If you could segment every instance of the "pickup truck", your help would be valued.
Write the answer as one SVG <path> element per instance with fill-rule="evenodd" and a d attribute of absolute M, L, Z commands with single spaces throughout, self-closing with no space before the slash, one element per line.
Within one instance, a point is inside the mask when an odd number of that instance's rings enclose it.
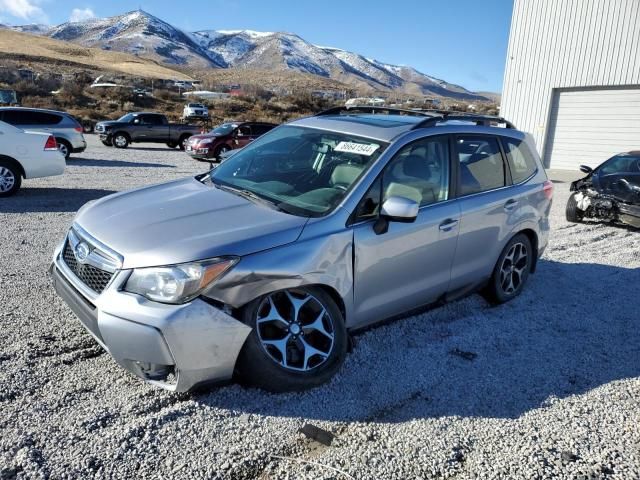
<path fill-rule="evenodd" d="M 99 134 L 101 140 L 104 145 L 119 148 L 126 148 L 132 143 L 164 143 L 171 148 L 179 147 L 184 150 L 188 138 L 201 132 L 201 127 L 194 125 L 169 123 L 165 115 L 147 112 L 127 113 L 117 121 L 107 121 L 96 123 L 95 132 Z"/>

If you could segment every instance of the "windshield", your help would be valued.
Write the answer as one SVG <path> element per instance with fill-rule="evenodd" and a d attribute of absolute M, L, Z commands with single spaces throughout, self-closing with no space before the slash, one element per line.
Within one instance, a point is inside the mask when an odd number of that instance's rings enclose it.
<path fill-rule="evenodd" d="M 230 134 L 233 130 L 233 129 L 237 127 L 237 124 L 229 123 L 225 123 L 218 126 L 212 130 L 211 131 L 212 134 L 226 135 Z"/>
<path fill-rule="evenodd" d="M 598 174 L 602 175 L 628 173 L 640 173 L 640 154 L 632 154 L 626 153 L 624 154 L 620 154 L 613 157 L 608 160 L 598 169 Z"/>
<path fill-rule="evenodd" d="M 129 123 L 136 117 L 131 113 L 130 113 L 123 116 L 118 119 L 118 122 Z"/>
<path fill-rule="evenodd" d="M 269 201 L 281 209 L 300 216 L 322 216 L 337 206 L 350 188 L 377 159 L 387 146 L 384 142 L 338 133 L 296 126 L 282 126 L 271 131 L 238 152 L 211 172 L 211 180 L 217 185 L 245 191 Z"/>
<path fill-rule="evenodd" d="M 188 107 L 191 108 L 204 108 L 204 105 L 200 104 L 189 104 Z"/>

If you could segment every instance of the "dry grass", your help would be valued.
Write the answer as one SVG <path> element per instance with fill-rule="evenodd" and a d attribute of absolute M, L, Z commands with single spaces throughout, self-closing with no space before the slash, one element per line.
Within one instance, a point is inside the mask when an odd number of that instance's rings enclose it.
<path fill-rule="evenodd" d="M 186 74 L 160 65 L 150 60 L 139 58 L 133 55 L 118 52 L 106 51 L 100 49 L 77 46 L 71 43 L 2 29 L 0 33 L 0 57 L 5 59 L 18 60 L 53 65 L 79 67 L 108 72 L 116 72 L 146 78 L 158 78 L 192 80 Z"/>

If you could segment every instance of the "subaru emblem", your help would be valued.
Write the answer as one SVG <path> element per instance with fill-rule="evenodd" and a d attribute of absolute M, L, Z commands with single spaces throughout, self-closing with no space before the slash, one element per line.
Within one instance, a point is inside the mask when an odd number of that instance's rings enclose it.
<path fill-rule="evenodd" d="M 89 255 L 90 251 L 90 248 L 88 244 L 84 242 L 79 242 L 76 246 L 74 250 L 74 255 L 76 259 L 79 263 L 84 263 Z"/>

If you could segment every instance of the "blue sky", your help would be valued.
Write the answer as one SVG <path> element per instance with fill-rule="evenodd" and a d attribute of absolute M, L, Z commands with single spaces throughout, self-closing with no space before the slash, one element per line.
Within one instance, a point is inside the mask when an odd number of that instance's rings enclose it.
<path fill-rule="evenodd" d="M 116 15 L 139 7 L 184 30 L 221 29 L 249 29 L 263 31 L 287 31 L 296 33 L 308 41 L 320 45 L 337 47 L 359 53 L 388 63 L 410 65 L 423 72 L 463 86 L 472 90 L 501 91 L 513 0 L 320 0 L 191 0 L 187 2 L 139 0 L 135 2 L 119 0 L 0 0 L 0 22 L 9 24 L 42 23 L 58 24 L 73 18 L 100 17 Z"/>

